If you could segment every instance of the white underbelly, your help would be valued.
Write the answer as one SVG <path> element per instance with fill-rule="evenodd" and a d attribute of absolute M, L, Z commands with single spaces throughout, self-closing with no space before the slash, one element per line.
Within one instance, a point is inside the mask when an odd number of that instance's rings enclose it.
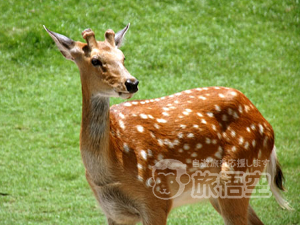
<path fill-rule="evenodd" d="M 188 204 L 192 204 L 200 202 L 207 201 L 210 199 L 202 196 L 206 196 L 204 193 L 207 191 L 202 187 L 201 191 L 197 190 L 197 192 L 196 192 L 192 189 L 187 190 L 184 192 L 179 196 L 173 199 L 172 209 L 180 206 Z"/>

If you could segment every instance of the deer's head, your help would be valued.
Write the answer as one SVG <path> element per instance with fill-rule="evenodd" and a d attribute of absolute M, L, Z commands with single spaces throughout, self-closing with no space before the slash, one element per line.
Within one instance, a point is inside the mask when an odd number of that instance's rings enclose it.
<path fill-rule="evenodd" d="M 94 33 L 91 29 L 87 29 L 82 32 L 83 37 L 87 43 L 83 43 L 78 41 L 74 41 L 66 36 L 50 31 L 44 26 L 45 29 L 55 42 L 57 46 L 66 59 L 74 61 L 77 65 L 80 71 L 83 89 L 87 89 L 90 95 L 94 95 L 99 94 L 106 97 L 120 97 L 126 99 L 132 97 L 133 94 L 138 91 L 138 85 L 139 81 L 128 72 L 124 65 L 125 56 L 119 48 L 121 45 L 124 37 L 129 27 L 129 23 L 125 28 L 115 34 L 113 30 L 107 30 L 105 33 L 105 41 L 96 41 Z"/>

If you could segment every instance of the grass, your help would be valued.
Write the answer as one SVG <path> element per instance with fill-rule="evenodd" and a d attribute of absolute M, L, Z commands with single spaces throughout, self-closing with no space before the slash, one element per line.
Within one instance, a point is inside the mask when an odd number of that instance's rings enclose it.
<path fill-rule="evenodd" d="M 126 68 L 140 80 L 140 90 L 133 99 L 153 98 L 196 87 L 217 85 L 237 88 L 246 94 L 273 126 L 276 134 L 276 143 L 278 154 L 286 179 L 286 186 L 289 191 L 285 195 L 295 209 L 291 212 L 281 210 L 273 198 L 267 199 L 252 199 L 252 205 L 265 224 L 300 224 L 300 158 L 299 154 L 300 138 L 300 61 L 300 8 L 298 0 L 245 0 L 233 1 L 194 0 L 134 1 L 130 0 L 116 1 L 85 1 L 75 0 L 57 1 L 27 0 L 0 1 L 1 22 L 0 43 L 0 191 L 0 224 L 105 224 L 105 218 L 98 208 L 86 181 L 79 151 L 79 138 L 81 107 L 81 90 L 78 69 L 73 63 L 66 61 L 56 49 L 52 40 L 42 28 L 43 23 L 51 30 L 67 35 L 75 40 L 82 40 L 81 31 L 89 26 L 94 30 L 98 39 L 102 39 L 106 29 L 112 28 L 116 31 L 131 23 L 126 42 L 122 49 L 126 57 Z M 173 210 L 168 220 L 169 224 L 222 224 L 222 219 L 209 204 L 190 205 Z M 116 104 L 123 100 L 112 99 L 111 103 Z"/>

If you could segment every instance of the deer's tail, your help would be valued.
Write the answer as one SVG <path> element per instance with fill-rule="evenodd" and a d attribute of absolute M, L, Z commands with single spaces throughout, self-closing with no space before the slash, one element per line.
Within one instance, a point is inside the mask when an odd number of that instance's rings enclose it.
<path fill-rule="evenodd" d="M 275 144 L 274 146 L 270 156 L 269 161 L 266 167 L 266 173 L 270 175 L 271 176 L 267 176 L 268 181 L 269 179 L 270 188 L 276 200 L 280 206 L 284 209 L 293 210 L 293 208 L 289 206 L 289 204 L 283 197 L 280 192 L 281 191 L 285 191 L 285 189 L 283 185 L 283 183 L 285 179 L 279 162 L 277 158 Z"/>

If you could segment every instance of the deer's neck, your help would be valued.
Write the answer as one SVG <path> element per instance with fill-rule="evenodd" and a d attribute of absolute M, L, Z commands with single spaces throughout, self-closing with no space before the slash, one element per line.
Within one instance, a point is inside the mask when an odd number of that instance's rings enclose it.
<path fill-rule="evenodd" d="M 82 158 L 87 172 L 94 182 L 99 185 L 103 185 L 110 182 L 109 174 L 111 166 L 115 158 L 113 151 L 110 151 L 110 135 L 109 106 L 109 98 L 98 95 L 88 95 L 83 91 L 82 118 L 80 141 L 80 145 Z"/>
<path fill-rule="evenodd" d="M 89 143 L 90 147 L 95 148 L 90 150 L 94 150 L 98 151 L 108 144 L 109 140 L 109 131 L 110 133 L 109 126 L 109 98 L 100 96 L 96 95 L 83 100 L 82 123 L 82 131 L 84 131 L 85 137 L 81 137 L 86 139 Z"/>

